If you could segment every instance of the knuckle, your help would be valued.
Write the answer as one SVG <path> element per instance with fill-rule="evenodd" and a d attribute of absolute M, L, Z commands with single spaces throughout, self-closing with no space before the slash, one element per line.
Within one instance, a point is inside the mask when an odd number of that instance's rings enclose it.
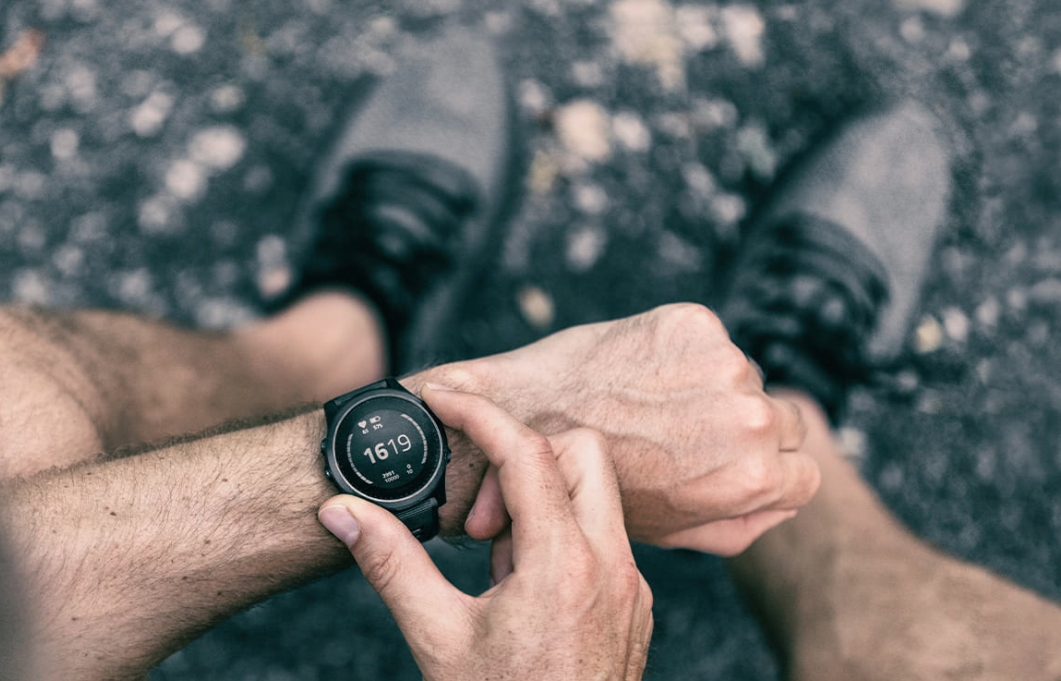
<path fill-rule="evenodd" d="M 614 583 L 615 592 L 622 595 L 623 599 L 631 603 L 635 602 L 641 592 L 641 588 L 643 580 L 642 576 L 632 558 L 622 560 L 618 565 L 612 568 L 611 572 Z"/>
<path fill-rule="evenodd" d="M 464 392 L 480 395 L 489 393 L 482 378 L 478 373 L 472 371 L 468 362 L 454 362 L 431 369 L 431 380 Z"/>
<path fill-rule="evenodd" d="M 569 443 L 587 456 L 591 456 L 596 459 L 603 458 L 607 451 L 608 446 L 606 437 L 599 431 L 585 427 L 575 429 L 569 432 Z"/>
<path fill-rule="evenodd" d="M 725 337 L 729 337 L 721 322 L 715 313 L 705 306 L 693 303 L 677 303 L 660 308 L 659 327 L 660 331 L 670 336 L 702 339 L 721 335 Z"/>
<path fill-rule="evenodd" d="M 764 436 L 771 435 L 778 430 L 778 416 L 768 396 L 764 394 L 750 395 L 742 400 L 737 413 L 739 422 L 745 431 L 756 436 Z"/>
<path fill-rule="evenodd" d="M 401 572 L 399 557 L 391 550 L 382 550 L 360 559 L 358 563 L 364 577 L 380 594 L 385 594 L 393 589 Z"/>
<path fill-rule="evenodd" d="M 717 379 L 730 386 L 745 386 L 749 378 L 755 371 L 744 352 L 731 342 L 718 348 L 715 353 L 712 370 Z"/>
<path fill-rule="evenodd" d="M 534 431 L 528 430 L 525 434 L 521 436 L 522 441 L 521 445 L 524 450 L 525 455 L 531 459 L 538 462 L 551 462 L 555 460 L 554 452 L 551 444 L 548 438 Z"/>
<path fill-rule="evenodd" d="M 649 626 L 651 629 L 652 608 L 654 604 L 654 596 L 650 587 L 644 577 L 639 574 L 639 590 L 642 610 L 648 614 L 649 622 Z"/>
<path fill-rule="evenodd" d="M 759 500 L 776 496 L 779 492 L 781 481 L 781 474 L 776 464 L 771 460 L 761 457 L 752 457 L 745 463 L 742 480 L 746 498 Z"/>

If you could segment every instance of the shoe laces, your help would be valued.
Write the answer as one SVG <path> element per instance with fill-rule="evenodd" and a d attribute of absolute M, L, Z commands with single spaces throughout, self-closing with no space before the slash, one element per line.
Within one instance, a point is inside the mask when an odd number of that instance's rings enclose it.
<path fill-rule="evenodd" d="M 868 355 L 867 344 L 888 294 L 886 273 L 876 257 L 850 233 L 831 222 L 809 215 L 793 215 L 776 222 L 754 236 L 742 258 L 722 314 L 735 343 L 760 364 L 768 382 L 802 388 L 816 397 L 835 421 L 845 396 L 851 385 L 871 382 L 876 368 Z"/>

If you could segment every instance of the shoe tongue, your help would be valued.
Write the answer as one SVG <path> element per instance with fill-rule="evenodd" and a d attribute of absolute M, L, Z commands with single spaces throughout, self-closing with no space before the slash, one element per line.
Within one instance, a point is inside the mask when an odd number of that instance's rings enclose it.
<path fill-rule="evenodd" d="M 304 291 L 323 287 L 346 286 L 368 297 L 379 311 L 390 339 L 391 365 L 401 367 L 400 346 L 416 305 L 436 283 L 449 276 L 461 241 L 461 229 L 478 202 L 474 183 L 467 171 L 435 157 L 403 152 L 382 152 L 362 157 L 347 168 L 339 194 L 319 212 L 320 232 L 314 254 L 304 269 L 299 288 Z"/>

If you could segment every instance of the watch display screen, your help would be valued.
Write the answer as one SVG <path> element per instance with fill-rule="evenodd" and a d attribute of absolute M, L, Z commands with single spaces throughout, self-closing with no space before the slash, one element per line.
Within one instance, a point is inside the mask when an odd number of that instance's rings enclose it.
<path fill-rule="evenodd" d="M 414 494 L 432 478 L 440 463 L 442 448 L 439 432 L 429 415 L 417 404 L 399 397 L 385 396 L 371 398 L 358 404 L 342 417 L 334 436 L 335 460 L 338 470 L 349 484 L 368 496 L 383 500 L 398 500 Z"/>

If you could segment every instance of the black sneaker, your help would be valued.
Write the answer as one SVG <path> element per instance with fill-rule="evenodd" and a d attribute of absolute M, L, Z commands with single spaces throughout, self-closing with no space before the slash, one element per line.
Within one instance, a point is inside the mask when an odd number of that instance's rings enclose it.
<path fill-rule="evenodd" d="M 351 119 L 323 163 L 319 165 L 296 217 L 295 233 L 316 232 L 316 243 L 286 301 L 323 288 L 352 288 L 369 298 L 379 310 L 388 339 L 390 372 L 398 374 L 424 362 L 471 285 L 498 234 L 501 218 L 513 195 L 513 109 L 493 41 L 463 28 L 450 28 L 435 40 L 420 43 L 398 55 L 398 70 L 381 82 L 365 104 Z"/>
<path fill-rule="evenodd" d="M 734 262 L 719 313 L 734 341 L 763 368 L 768 383 L 804 389 L 818 399 L 835 424 L 850 386 L 868 379 L 874 368 L 893 362 L 902 352 L 939 230 L 946 217 L 951 186 L 950 153 L 936 118 L 921 105 L 909 102 L 852 121 L 793 170 L 763 213 L 747 231 Z"/>

